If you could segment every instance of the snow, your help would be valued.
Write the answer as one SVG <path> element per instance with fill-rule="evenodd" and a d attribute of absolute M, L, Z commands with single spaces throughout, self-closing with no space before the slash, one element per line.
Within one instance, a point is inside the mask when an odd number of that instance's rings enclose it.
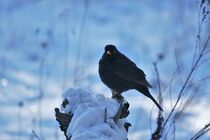
<path fill-rule="evenodd" d="M 94 94 L 90 92 L 86 91 L 82 89 L 72 89 L 72 88 L 68 90 L 63 94 L 63 98 L 68 100 L 69 103 L 65 108 L 61 106 L 61 110 L 66 113 L 72 112 L 73 116 L 69 126 L 67 130 L 67 134 L 70 138 L 71 135 L 71 140 L 126 140 L 127 138 L 127 133 L 124 127 L 124 123 L 128 121 L 125 119 L 121 119 L 115 124 L 114 120 L 112 118 L 116 113 L 119 107 L 119 103 L 116 100 L 104 97 L 103 95 L 98 94 Z"/>

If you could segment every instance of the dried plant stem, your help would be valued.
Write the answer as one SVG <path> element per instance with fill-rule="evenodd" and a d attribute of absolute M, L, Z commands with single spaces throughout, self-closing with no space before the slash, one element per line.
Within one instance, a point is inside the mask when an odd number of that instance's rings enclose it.
<path fill-rule="evenodd" d="M 165 121 L 162 128 L 162 133 L 164 129 L 169 120 L 174 112 L 180 100 L 183 95 L 186 88 L 193 74 L 197 68 L 197 65 L 198 67 L 200 61 L 204 54 L 209 42 L 210 38 L 210 34 L 209 34 L 207 39 L 198 57 L 195 61 L 195 63 L 192 67 L 192 68 L 189 73 L 180 91 L 178 95 L 178 97 L 173 107 Z"/>
<path fill-rule="evenodd" d="M 105 108 L 104 117 L 104 121 L 106 124 L 107 120 L 107 108 Z"/>
<path fill-rule="evenodd" d="M 34 130 L 32 130 L 32 136 L 38 140 L 41 140 L 39 136 L 38 136 Z"/>
<path fill-rule="evenodd" d="M 157 122 L 157 127 L 155 131 L 152 135 L 152 136 L 151 140 L 159 140 L 161 138 L 162 134 L 162 127 L 164 120 L 162 113 L 163 112 L 159 110 L 157 121 L 156 124 Z M 159 72 L 157 67 L 157 63 L 154 63 L 154 66 L 157 78 L 158 82 L 157 80 L 158 85 L 159 95 L 159 103 L 162 107 L 163 102 L 161 88 L 160 79 Z"/>
<path fill-rule="evenodd" d="M 207 124 L 201 129 L 191 138 L 189 139 L 192 140 L 196 140 L 200 138 L 202 136 L 209 131 L 210 131 L 210 123 Z"/>
<path fill-rule="evenodd" d="M 19 106 L 18 111 L 18 124 L 19 134 L 18 134 L 19 136 L 19 140 L 21 140 L 22 132 L 22 121 L 21 108 L 22 110 L 21 106 Z"/>
<path fill-rule="evenodd" d="M 81 65 L 82 61 L 81 58 L 82 48 L 82 46 L 83 48 L 82 43 L 84 39 L 83 40 L 85 25 L 87 20 L 88 8 L 89 8 L 88 3 L 89 5 L 88 1 L 84 1 L 84 8 L 85 8 L 83 13 L 81 22 L 80 26 L 79 31 L 78 39 L 76 43 L 77 43 L 76 46 L 77 47 L 76 50 L 75 60 L 74 73 L 73 84 L 77 86 L 79 84 L 78 81 L 78 79 L 79 81 L 78 76 L 82 76 L 80 74 L 81 69 L 80 68 L 82 64 Z"/>
<path fill-rule="evenodd" d="M 39 127 L 39 132 L 41 139 L 44 139 L 43 127 L 42 122 L 42 102 L 44 94 L 43 89 L 43 77 L 44 73 L 43 75 L 44 62 L 44 58 L 42 58 L 41 61 L 39 69 L 39 96 L 38 100 L 39 98 L 38 103 L 38 113 L 39 125 L 38 123 Z"/>

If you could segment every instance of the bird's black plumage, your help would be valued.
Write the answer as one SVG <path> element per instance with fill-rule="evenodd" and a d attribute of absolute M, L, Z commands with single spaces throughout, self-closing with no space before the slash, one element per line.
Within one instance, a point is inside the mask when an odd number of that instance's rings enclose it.
<path fill-rule="evenodd" d="M 105 47 L 105 51 L 102 57 L 99 62 L 99 74 L 101 79 L 103 83 L 109 87 L 112 90 L 113 96 L 120 94 L 125 91 L 129 90 L 130 89 L 135 89 L 151 99 L 157 106 L 160 110 L 164 110 L 161 107 L 154 98 L 153 98 L 148 89 L 152 87 L 147 81 L 145 77 L 146 76 L 142 70 L 138 68 L 134 62 L 133 62 L 127 57 L 118 51 L 116 47 L 113 45 L 106 45 Z"/>

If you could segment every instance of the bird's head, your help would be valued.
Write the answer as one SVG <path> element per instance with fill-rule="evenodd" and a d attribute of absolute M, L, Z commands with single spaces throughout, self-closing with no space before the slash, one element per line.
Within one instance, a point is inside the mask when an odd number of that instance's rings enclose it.
<path fill-rule="evenodd" d="M 103 53 L 107 56 L 111 56 L 109 57 L 114 56 L 115 56 L 115 55 L 117 52 L 117 48 L 113 45 L 106 45 L 105 48 L 105 53 Z"/>

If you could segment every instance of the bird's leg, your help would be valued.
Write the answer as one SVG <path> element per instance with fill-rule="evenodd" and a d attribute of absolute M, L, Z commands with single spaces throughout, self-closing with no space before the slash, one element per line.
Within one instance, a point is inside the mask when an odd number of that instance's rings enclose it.
<path fill-rule="evenodd" d="M 124 99 L 122 95 L 119 93 L 113 90 L 112 91 L 112 98 L 117 100 L 120 104 L 119 108 L 116 114 L 113 118 L 113 119 L 116 124 L 118 120 L 119 120 L 122 113 L 122 110 L 123 106 L 122 108 L 123 99 Z"/>
<path fill-rule="evenodd" d="M 129 103 L 127 102 L 125 102 L 124 97 L 121 95 L 122 94 L 112 90 L 112 98 L 117 100 L 120 105 L 117 111 L 117 112 L 113 118 L 113 119 L 116 124 L 118 120 L 122 118 L 126 118 L 129 114 L 128 107 L 129 109 Z"/>
<path fill-rule="evenodd" d="M 117 122 L 120 118 L 122 113 L 123 108 L 122 104 L 124 99 L 121 95 L 122 98 L 117 99 L 120 104 L 119 108 L 116 114 L 113 118 L 114 122 L 117 123 Z"/>
<path fill-rule="evenodd" d="M 112 91 L 112 98 L 118 100 L 116 101 L 121 102 L 119 101 L 123 99 L 123 97 L 120 93 L 113 90 Z"/>
<path fill-rule="evenodd" d="M 113 98 L 119 94 L 119 93 L 113 90 L 111 90 L 112 94 L 112 98 Z"/>

